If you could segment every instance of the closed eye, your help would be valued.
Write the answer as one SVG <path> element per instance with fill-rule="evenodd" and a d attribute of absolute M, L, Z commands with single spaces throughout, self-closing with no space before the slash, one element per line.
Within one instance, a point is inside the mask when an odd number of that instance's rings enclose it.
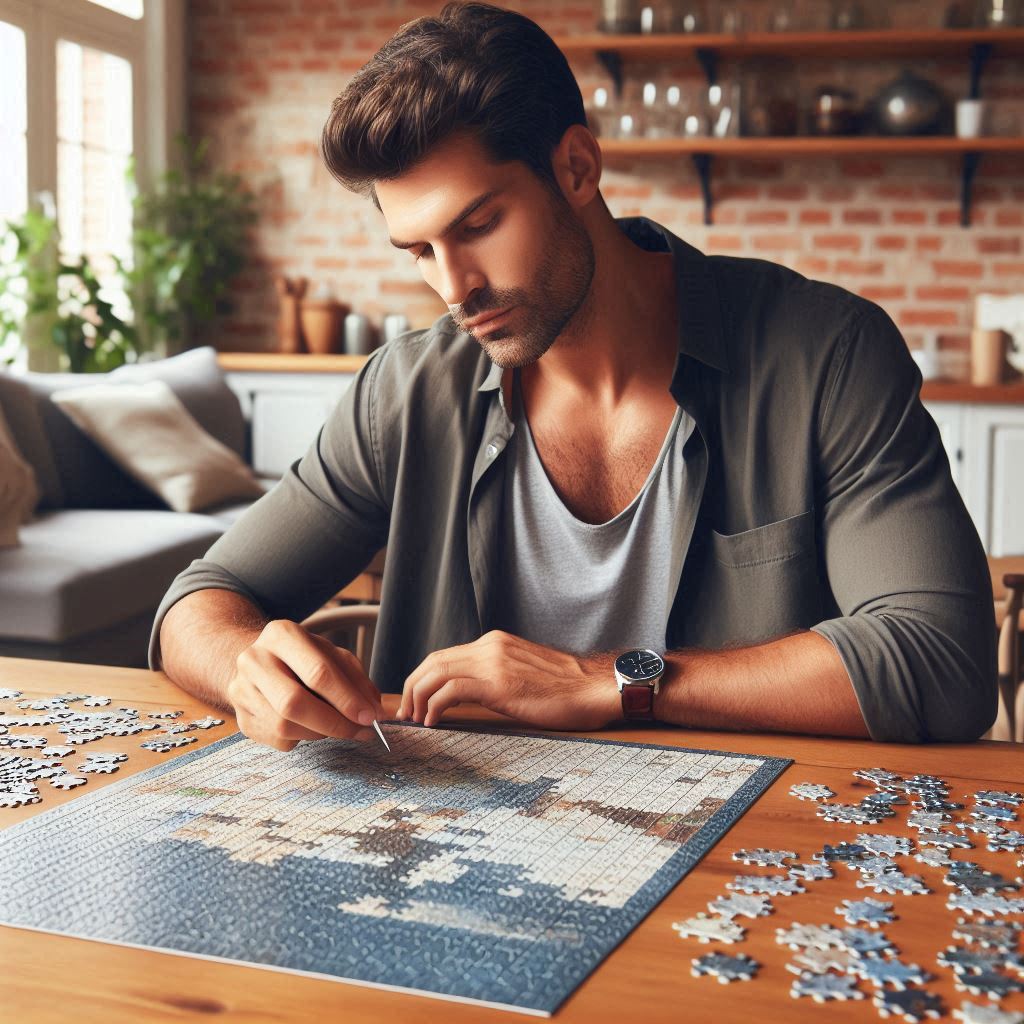
<path fill-rule="evenodd" d="M 488 233 L 496 226 L 501 214 L 495 214 L 486 224 L 479 226 L 467 226 L 462 229 L 465 236 L 472 237 L 478 237 Z M 415 257 L 416 263 L 423 257 L 427 256 L 431 251 L 430 246 L 426 245 Z"/>

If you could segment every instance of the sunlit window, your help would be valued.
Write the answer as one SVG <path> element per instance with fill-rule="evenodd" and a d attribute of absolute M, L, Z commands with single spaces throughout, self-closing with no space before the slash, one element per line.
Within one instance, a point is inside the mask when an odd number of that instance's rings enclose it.
<path fill-rule="evenodd" d="M 132 78 L 130 62 L 108 53 L 62 40 L 57 45 L 58 220 L 64 254 L 70 257 L 87 256 L 101 281 L 109 280 L 114 272 L 111 254 L 130 258 L 131 206 L 125 175 L 133 144 L 132 121 Z"/>
<path fill-rule="evenodd" d="M 136 19 L 141 19 L 144 15 L 144 0 L 90 0 L 92 3 L 120 14 Z"/>
<path fill-rule="evenodd" d="M 26 52 L 24 31 L 0 20 L 0 153 L 4 154 L 0 162 L 0 222 L 20 216 L 27 207 L 26 113 Z"/>

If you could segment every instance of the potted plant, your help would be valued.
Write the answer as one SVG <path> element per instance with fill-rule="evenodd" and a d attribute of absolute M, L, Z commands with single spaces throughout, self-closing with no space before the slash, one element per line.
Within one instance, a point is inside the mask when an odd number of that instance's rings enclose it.
<path fill-rule="evenodd" d="M 137 347 L 134 329 L 116 314 L 111 303 L 102 295 L 103 287 L 86 256 L 73 260 L 60 257 L 57 224 L 50 208 L 53 202 L 43 195 L 42 208 L 30 208 L 21 218 L 7 223 L 0 247 L 0 353 L 5 363 L 11 362 L 19 345 L 26 346 L 30 368 L 79 372 L 99 372 L 110 370 L 134 357 Z"/>
<path fill-rule="evenodd" d="M 170 354 L 179 346 L 191 327 L 231 310 L 229 295 L 231 283 L 247 262 L 250 248 L 249 229 L 257 221 L 256 197 L 245 187 L 239 175 L 209 171 L 206 166 L 207 139 L 190 148 L 184 136 L 179 136 L 184 168 L 164 171 L 150 191 L 138 190 L 133 167 L 129 166 L 129 181 L 133 194 L 133 266 L 117 261 L 135 312 L 135 323 L 146 350 Z"/>

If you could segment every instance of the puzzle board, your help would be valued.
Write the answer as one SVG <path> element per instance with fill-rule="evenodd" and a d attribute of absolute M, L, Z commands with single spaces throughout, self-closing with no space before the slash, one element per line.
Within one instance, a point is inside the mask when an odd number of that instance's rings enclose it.
<path fill-rule="evenodd" d="M 548 1015 L 552 1013 L 697 862 L 789 764 L 789 760 L 634 743 L 391 723 L 384 726 L 392 754 L 380 744 L 320 739 L 282 753 L 235 734 L 0 831 L 0 924 L 212 958 Z"/>

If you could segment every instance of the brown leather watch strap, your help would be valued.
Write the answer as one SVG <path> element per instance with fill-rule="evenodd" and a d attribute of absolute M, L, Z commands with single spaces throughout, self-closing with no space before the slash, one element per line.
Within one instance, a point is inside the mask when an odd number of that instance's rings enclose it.
<path fill-rule="evenodd" d="M 653 704 L 654 690 L 652 686 L 645 684 L 627 684 L 622 686 L 621 693 L 623 715 L 625 719 L 640 720 L 648 720 L 653 719 Z"/>

